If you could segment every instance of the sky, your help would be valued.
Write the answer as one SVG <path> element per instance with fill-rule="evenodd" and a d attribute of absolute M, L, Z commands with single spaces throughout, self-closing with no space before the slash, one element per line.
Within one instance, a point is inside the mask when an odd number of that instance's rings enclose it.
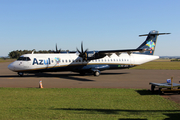
<path fill-rule="evenodd" d="M 159 36 L 156 45 L 155 55 L 164 56 L 180 56 L 180 7 L 180 0 L 169 1 L 171 0 L 0 0 L 0 56 L 7 56 L 11 51 L 18 50 L 55 50 L 55 45 L 57 44 L 59 49 L 66 50 L 75 50 L 81 47 L 82 40 L 83 42 L 84 49 L 88 48 L 88 50 L 108 50 L 131 49 L 137 48 L 147 37 L 139 37 L 140 34 L 147 34 L 152 30 L 156 30 L 160 32 L 167 32 L 172 34 Z"/>

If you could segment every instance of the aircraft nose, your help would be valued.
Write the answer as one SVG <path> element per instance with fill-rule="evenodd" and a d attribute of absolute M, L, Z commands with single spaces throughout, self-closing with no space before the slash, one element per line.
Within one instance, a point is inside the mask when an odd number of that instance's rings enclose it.
<path fill-rule="evenodd" d="M 8 69 L 13 71 L 14 69 L 13 63 L 12 63 L 8 65 Z"/>

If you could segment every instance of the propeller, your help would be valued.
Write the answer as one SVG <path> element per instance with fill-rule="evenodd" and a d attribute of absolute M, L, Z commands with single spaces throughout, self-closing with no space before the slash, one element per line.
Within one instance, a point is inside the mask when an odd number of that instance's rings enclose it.
<path fill-rule="evenodd" d="M 56 44 L 56 51 L 53 52 L 56 53 L 60 53 L 61 51 L 61 49 L 58 50 L 57 46 L 57 42 Z"/>
<path fill-rule="evenodd" d="M 78 48 L 76 48 L 79 53 L 79 58 L 80 56 L 83 60 L 87 60 L 87 53 L 88 49 L 87 48 L 84 52 L 83 49 L 83 42 L 81 42 L 81 51 L 78 50 Z"/>

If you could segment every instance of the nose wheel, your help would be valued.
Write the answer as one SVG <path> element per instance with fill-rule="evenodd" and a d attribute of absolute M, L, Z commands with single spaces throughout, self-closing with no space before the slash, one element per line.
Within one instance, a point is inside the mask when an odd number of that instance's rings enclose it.
<path fill-rule="evenodd" d="M 22 72 L 18 72 L 18 74 L 21 78 L 22 77 L 24 73 Z"/>

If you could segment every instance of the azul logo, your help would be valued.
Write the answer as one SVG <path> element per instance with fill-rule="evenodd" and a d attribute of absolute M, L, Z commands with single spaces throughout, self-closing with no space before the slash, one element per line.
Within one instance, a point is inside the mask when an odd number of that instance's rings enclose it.
<path fill-rule="evenodd" d="M 154 50 L 155 44 L 154 42 L 151 41 L 153 40 L 149 41 L 148 41 L 146 45 L 147 46 L 152 50 Z"/>
<path fill-rule="evenodd" d="M 60 58 L 55 57 L 55 60 L 58 65 L 60 62 Z"/>
<path fill-rule="evenodd" d="M 34 64 L 41 65 L 45 65 L 52 64 L 50 62 L 50 58 L 46 59 L 42 59 L 36 60 L 38 59 L 34 58 L 32 65 L 36 65 Z"/>

